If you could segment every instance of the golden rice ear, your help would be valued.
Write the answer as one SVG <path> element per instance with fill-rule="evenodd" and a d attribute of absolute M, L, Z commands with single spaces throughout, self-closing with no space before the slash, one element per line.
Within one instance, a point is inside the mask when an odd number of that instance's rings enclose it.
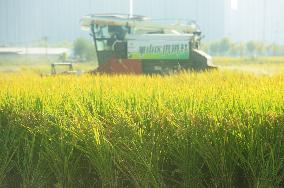
<path fill-rule="evenodd" d="M 198 72 L 181 71 L 175 74 L 159 75 L 122 75 L 88 74 L 79 76 L 63 75 L 41 77 L 36 73 L 29 72 L 26 65 L 21 73 L 0 73 L 0 187 L 260 187 L 283 187 L 283 147 L 284 119 L 283 115 L 284 67 L 280 62 L 284 58 L 263 58 L 259 59 L 219 58 L 213 59 L 221 68 L 216 71 Z M 280 72 L 272 74 L 254 73 L 264 68 L 268 70 L 273 68 Z M 249 71 L 237 70 L 235 67 L 249 69 Z M 266 64 L 256 64 L 255 61 L 262 61 Z M 35 63 L 31 66 L 43 66 Z"/>

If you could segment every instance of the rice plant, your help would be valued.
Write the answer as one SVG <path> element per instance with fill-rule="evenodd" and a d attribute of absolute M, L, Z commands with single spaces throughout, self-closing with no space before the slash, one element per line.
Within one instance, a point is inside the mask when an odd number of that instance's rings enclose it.
<path fill-rule="evenodd" d="M 143 76 L 119 75 L 115 76 L 99 75 L 95 76 L 87 75 L 78 77 L 68 76 L 40 77 L 33 75 L 0 75 L 0 187 L 196 187 L 284 187 L 284 76 L 280 74 L 271 76 L 246 73 L 235 73 L 227 71 L 216 71 L 201 73 L 185 73 L 169 76 Z"/>

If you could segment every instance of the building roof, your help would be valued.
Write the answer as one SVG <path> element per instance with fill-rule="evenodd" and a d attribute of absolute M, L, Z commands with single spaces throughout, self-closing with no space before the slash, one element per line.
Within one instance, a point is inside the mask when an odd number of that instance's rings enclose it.
<path fill-rule="evenodd" d="M 70 51 L 70 49 L 66 48 L 28 48 L 10 47 L 0 47 L 0 54 L 7 54 L 24 55 L 59 55 L 65 53 L 69 53 Z"/>

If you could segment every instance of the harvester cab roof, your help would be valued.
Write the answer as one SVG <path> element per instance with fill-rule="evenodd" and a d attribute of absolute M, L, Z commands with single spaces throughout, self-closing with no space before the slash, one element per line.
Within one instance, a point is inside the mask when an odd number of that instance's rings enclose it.
<path fill-rule="evenodd" d="M 141 16 L 137 15 L 130 17 L 128 15 L 120 14 L 100 14 L 96 15 L 90 15 L 84 16 L 81 20 L 81 28 L 84 30 L 89 30 L 93 26 L 95 26 L 95 29 L 100 29 L 108 27 L 110 30 L 116 28 L 126 28 L 129 34 L 133 34 L 138 33 L 138 34 L 153 33 L 162 33 L 167 34 L 172 33 L 177 34 L 188 33 L 199 34 L 201 33 L 199 29 L 195 23 L 183 20 L 176 21 L 170 20 L 153 20 L 148 17 Z"/>
<path fill-rule="evenodd" d="M 132 16 L 119 14 L 101 14 L 99 15 L 89 15 L 82 18 L 80 23 L 83 30 L 87 30 L 91 32 L 95 47 L 99 66 L 96 72 L 117 73 L 130 73 L 139 74 L 144 73 L 148 74 L 157 73 L 163 73 L 173 71 L 177 69 L 181 69 L 190 70 L 188 69 L 203 70 L 211 67 L 211 57 L 200 52 L 199 48 L 201 39 L 201 32 L 195 23 L 184 21 L 170 21 L 152 20 L 147 17 L 135 15 Z"/>

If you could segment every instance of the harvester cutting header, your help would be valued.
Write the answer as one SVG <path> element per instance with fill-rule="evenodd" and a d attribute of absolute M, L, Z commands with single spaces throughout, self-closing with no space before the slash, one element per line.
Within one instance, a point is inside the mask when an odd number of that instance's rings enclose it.
<path fill-rule="evenodd" d="M 170 22 L 154 21 L 147 17 L 142 16 L 115 14 L 102 14 L 98 15 L 92 15 L 84 16 L 81 20 L 81 29 L 90 31 L 94 42 L 99 66 L 97 72 L 113 73 L 154 74 L 161 74 L 171 72 L 177 70 L 202 70 L 214 68 L 211 61 L 211 57 L 205 53 L 199 50 L 201 38 L 201 33 L 198 27 L 194 23 L 180 21 Z"/>

